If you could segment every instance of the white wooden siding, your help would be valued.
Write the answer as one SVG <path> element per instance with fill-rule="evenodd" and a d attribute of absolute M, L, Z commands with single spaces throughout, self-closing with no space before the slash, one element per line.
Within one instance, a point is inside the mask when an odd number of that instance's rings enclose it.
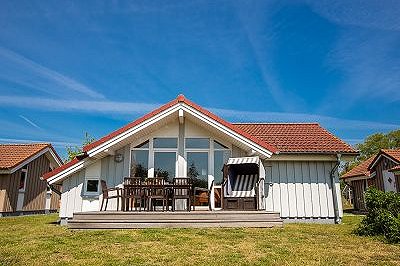
<path fill-rule="evenodd" d="M 289 161 L 285 162 L 279 161 L 270 161 L 266 160 L 264 164 L 266 168 L 266 181 L 265 185 L 266 197 L 266 211 L 277 211 L 281 213 L 281 217 L 286 218 L 334 218 L 334 211 L 332 190 L 331 186 L 330 173 L 336 162 L 319 162 Z M 340 187 L 337 172 L 335 172 L 335 179 L 338 198 L 340 218 L 342 216 L 342 212 L 340 196 Z M 273 185 L 269 186 L 270 181 Z"/>
<path fill-rule="evenodd" d="M 308 218 L 313 217 L 313 211 L 311 183 L 310 172 L 309 163 L 307 162 L 301 162 L 301 171 L 302 181 L 301 186 L 303 191 L 304 205 L 304 217 Z"/>

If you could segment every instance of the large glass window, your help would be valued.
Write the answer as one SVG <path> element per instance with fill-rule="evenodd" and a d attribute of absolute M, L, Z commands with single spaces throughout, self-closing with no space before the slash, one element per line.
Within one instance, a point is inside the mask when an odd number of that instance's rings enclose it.
<path fill-rule="evenodd" d="M 167 180 L 171 182 L 175 175 L 176 153 L 177 152 L 154 152 L 154 163 L 155 177 L 163 177 Z"/>
<path fill-rule="evenodd" d="M 153 147 L 156 148 L 177 148 L 177 138 L 154 138 Z"/>
<path fill-rule="evenodd" d="M 209 138 L 186 138 L 185 143 L 185 148 L 192 149 L 209 149 L 210 145 L 210 141 Z"/>
<path fill-rule="evenodd" d="M 214 141 L 214 181 L 215 185 L 219 185 L 222 183 L 223 179 L 223 171 L 222 173 L 223 166 L 228 160 L 230 156 L 230 151 L 227 147 L 220 143 L 216 141 Z"/>
<path fill-rule="evenodd" d="M 187 152 L 187 174 L 193 181 L 194 187 L 208 188 L 208 152 Z"/>
<path fill-rule="evenodd" d="M 131 154 L 131 171 L 130 175 L 133 177 L 139 177 L 146 178 L 148 175 L 148 164 L 149 150 L 133 150 Z"/>

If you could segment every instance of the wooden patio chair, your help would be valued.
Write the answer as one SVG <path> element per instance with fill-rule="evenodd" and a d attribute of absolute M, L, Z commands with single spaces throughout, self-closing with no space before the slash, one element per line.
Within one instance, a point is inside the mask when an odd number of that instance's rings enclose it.
<path fill-rule="evenodd" d="M 212 181 L 211 184 L 210 189 L 206 188 L 196 187 L 194 188 L 193 197 L 194 202 L 193 206 L 193 210 L 195 210 L 196 203 L 200 205 L 207 204 L 210 211 L 211 209 L 211 204 L 210 197 L 212 189 L 214 185 L 214 181 Z"/>
<path fill-rule="evenodd" d="M 106 211 L 109 199 L 117 199 L 117 210 L 119 210 L 119 201 L 120 197 L 122 200 L 122 189 L 120 188 L 107 188 L 107 185 L 105 180 L 101 180 L 102 196 L 102 202 L 100 210 L 101 212 L 103 208 L 104 201 L 106 201 L 104 211 Z M 116 192 L 116 194 L 114 195 L 110 195 L 110 192 Z"/>
<path fill-rule="evenodd" d="M 142 204 L 143 200 L 145 204 L 146 200 L 146 195 L 145 190 L 143 186 L 142 179 L 141 177 L 130 177 L 124 179 L 123 199 L 125 204 L 124 209 L 126 211 L 133 210 L 134 207 L 135 211 L 137 211 L 138 206 L 140 212 L 142 209 Z M 146 204 L 143 205 L 144 206 L 146 206 Z"/>
<path fill-rule="evenodd" d="M 150 210 L 155 211 L 155 207 L 157 202 L 162 202 L 162 211 L 164 211 L 167 204 L 168 197 L 167 192 L 165 186 L 165 179 L 163 178 L 155 177 L 153 178 L 148 178 L 147 183 L 148 181 L 148 193 L 147 197 L 148 205 L 148 210 Z"/>
<path fill-rule="evenodd" d="M 187 210 L 188 211 L 192 210 L 191 209 L 192 195 L 192 183 L 190 178 L 187 178 L 184 177 L 180 178 L 174 178 L 173 180 L 172 207 L 172 211 L 176 211 L 176 200 L 178 199 L 182 199 L 186 200 L 187 206 L 186 204 Z"/>

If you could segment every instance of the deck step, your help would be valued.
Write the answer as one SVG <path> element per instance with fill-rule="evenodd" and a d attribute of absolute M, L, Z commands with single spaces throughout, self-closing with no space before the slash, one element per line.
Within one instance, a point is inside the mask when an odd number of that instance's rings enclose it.
<path fill-rule="evenodd" d="M 68 224 L 71 229 L 122 229 L 145 228 L 194 228 L 217 227 L 282 227 L 283 223 L 279 213 L 259 211 L 203 211 L 181 212 L 128 212 L 109 211 L 105 212 L 87 212 L 75 213 L 72 220 L 68 220 Z"/>

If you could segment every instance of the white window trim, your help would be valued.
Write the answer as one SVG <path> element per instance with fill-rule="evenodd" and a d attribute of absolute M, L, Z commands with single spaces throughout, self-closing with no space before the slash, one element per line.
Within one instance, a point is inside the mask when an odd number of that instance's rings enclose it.
<path fill-rule="evenodd" d="M 84 191 L 83 195 L 86 196 L 96 196 L 96 197 L 100 195 L 101 187 L 100 181 L 100 177 L 85 177 L 84 187 Z M 90 180 L 94 180 L 98 181 L 98 188 L 97 192 L 91 192 L 87 191 L 87 182 Z"/>
<path fill-rule="evenodd" d="M 151 152 L 152 138 L 148 139 L 143 140 L 143 139 L 137 143 L 135 141 L 135 145 L 132 143 L 130 147 L 129 165 L 129 169 L 128 174 L 129 172 L 129 177 L 131 177 L 132 159 L 132 152 L 135 151 L 148 151 L 148 166 L 147 164 L 148 170 L 148 177 L 150 177 L 150 160 Z M 135 147 L 145 142 L 148 141 L 149 143 L 149 147 L 147 148 L 137 148 Z"/>

